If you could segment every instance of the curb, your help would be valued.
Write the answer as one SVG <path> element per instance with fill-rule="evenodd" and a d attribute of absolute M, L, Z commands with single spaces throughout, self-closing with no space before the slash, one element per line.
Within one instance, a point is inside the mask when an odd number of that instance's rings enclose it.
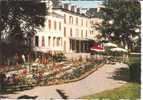
<path fill-rule="evenodd" d="M 78 78 L 70 80 L 65 81 L 63 82 L 59 82 L 47 85 L 44 86 L 51 86 L 56 85 L 67 84 L 72 82 L 76 82 L 81 80 L 87 77 L 93 73 L 97 70 L 99 69 L 97 68 L 101 68 L 104 64 L 105 66 L 105 63 L 101 63 L 103 64 L 98 65 L 94 68 L 92 68 L 94 69 L 86 73 Z"/>

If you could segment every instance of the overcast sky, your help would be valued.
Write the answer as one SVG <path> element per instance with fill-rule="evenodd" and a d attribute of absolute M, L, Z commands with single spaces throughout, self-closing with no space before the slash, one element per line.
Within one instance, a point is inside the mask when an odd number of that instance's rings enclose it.
<path fill-rule="evenodd" d="M 67 3 L 69 3 L 74 4 L 81 8 L 95 8 L 97 5 L 102 4 L 103 0 L 65 0 L 62 2 Z"/>

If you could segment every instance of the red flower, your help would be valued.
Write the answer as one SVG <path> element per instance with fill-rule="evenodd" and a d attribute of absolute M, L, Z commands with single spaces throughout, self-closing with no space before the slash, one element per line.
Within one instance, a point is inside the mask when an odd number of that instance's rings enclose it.
<path fill-rule="evenodd" d="M 24 76 L 25 75 L 27 74 L 27 70 L 25 68 L 23 71 Z"/>

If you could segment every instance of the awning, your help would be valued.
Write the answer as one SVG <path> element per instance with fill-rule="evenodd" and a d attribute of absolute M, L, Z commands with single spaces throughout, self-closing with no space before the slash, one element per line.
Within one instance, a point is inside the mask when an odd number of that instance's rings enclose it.
<path fill-rule="evenodd" d="M 109 42 L 107 43 L 102 44 L 105 46 L 103 47 L 117 47 L 117 45 L 113 43 Z"/>
<path fill-rule="evenodd" d="M 99 44 L 93 44 L 90 49 L 92 51 L 100 52 L 104 52 L 105 50 L 103 46 Z"/>
<path fill-rule="evenodd" d="M 128 50 L 121 48 L 112 48 L 111 51 L 116 52 L 128 52 Z"/>

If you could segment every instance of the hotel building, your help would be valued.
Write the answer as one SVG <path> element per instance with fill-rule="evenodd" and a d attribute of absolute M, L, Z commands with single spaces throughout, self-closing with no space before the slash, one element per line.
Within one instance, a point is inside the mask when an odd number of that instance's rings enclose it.
<path fill-rule="evenodd" d="M 85 15 L 80 13 L 80 9 L 75 6 L 74 6 L 67 4 L 62 5 L 62 7 L 60 8 L 52 8 L 52 4 L 51 2 L 47 4 L 48 8 L 48 15 L 46 16 L 45 27 L 40 30 L 37 30 L 37 33 L 34 38 L 34 51 L 38 51 L 46 53 L 49 51 L 61 51 L 65 53 L 65 54 L 80 53 L 88 53 L 89 51 L 89 45 L 90 47 L 89 41 L 94 40 L 96 35 L 100 33 L 96 31 L 96 30 L 92 28 L 93 22 L 99 20 L 96 18 L 90 18 Z"/>

